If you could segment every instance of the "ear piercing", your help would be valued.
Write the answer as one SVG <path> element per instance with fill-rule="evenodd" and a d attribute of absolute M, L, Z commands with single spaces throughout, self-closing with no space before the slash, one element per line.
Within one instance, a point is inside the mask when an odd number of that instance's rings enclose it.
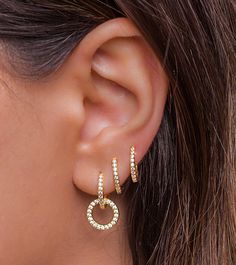
<path fill-rule="evenodd" d="M 102 172 L 99 173 L 98 182 L 98 187 L 97 191 L 98 195 L 98 198 L 92 201 L 89 205 L 87 209 L 87 218 L 90 225 L 96 229 L 101 230 L 107 230 L 111 228 L 118 222 L 119 216 L 119 212 L 118 208 L 115 203 L 111 200 L 104 196 L 104 176 Z M 112 208 L 113 212 L 113 217 L 111 221 L 107 224 L 101 224 L 95 221 L 93 214 L 94 206 L 99 205 L 102 210 L 104 210 L 108 204 Z M 131 176 L 133 183 L 138 182 L 138 166 L 135 160 L 135 154 L 136 156 L 135 147 L 132 145 L 130 148 L 130 164 Z M 118 171 L 118 160 L 115 156 L 112 160 L 112 164 L 113 178 L 115 189 L 117 194 L 121 194 L 122 192 L 120 184 L 119 176 Z"/>
<path fill-rule="evenodd" d="M 134 183 L 138 182 L 138 167 L 136 162 L 135 161 L 135 157 L 136 153 L 135 151 L 135 147 L 132 145 L 130 148 L 130 164 L 131 176 L 132 180 Z"/>

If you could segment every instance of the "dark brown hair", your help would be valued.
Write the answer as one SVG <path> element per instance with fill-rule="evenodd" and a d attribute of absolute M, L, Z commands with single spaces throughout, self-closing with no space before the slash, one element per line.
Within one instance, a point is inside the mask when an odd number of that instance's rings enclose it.
<path fill-rule="evenodd" d="M 23 76 L 27 75 L 31 78 L 43 77 L 55 71 L 63 62 L 73 49 L 86 34 L 99 24 L 109 19 L 125 16 L 134 22 L 164 65 L 170 79 L 170 90 L 161 127 L 148 152 L 139 165 L 141 180 L 137 186 L 127 185 L 126 197 L 130 206 L 128 220 L 129 235 L 134 264 L 163 265 L 225 265 L 236 264 L 236 200 L 235 196 L 236 182 L 235 162 L 236 138 L 235 124 L 236 62 L 236 25 L 235 4 L 229 0 L 177 0 L 113 0 L 109 1 L 91 0 L 59 0 L 0 0 L 0 40 L 9 55 L 9 63 L 17 69 L 20 62 Z"/>

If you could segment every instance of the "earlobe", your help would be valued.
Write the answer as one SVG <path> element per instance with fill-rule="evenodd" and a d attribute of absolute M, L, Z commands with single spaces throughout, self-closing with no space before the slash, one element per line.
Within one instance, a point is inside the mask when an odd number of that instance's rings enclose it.
<path fill-rule="evenodd" d="M 120 184 L 125 182 L 130 173 L 130 146 L 134 145 L 136 149 L 136 158 L 138 163 L 145 154 L 157 132 L 162 119 L 168 90 L 168 79 L 158 59 L 144 40 L 135 26 L 127 18 L 121 18 L 108 21 L 96 28 L 85 37 L 71 56 L 71 75 L 77 79 L 83 94 L 85 119 L 80 132 L 77 144 L 77 151 L 73 177 L 73 181 L 78 188 L 90 194 L 97 194 L 97 178 L 100 171 L 104 173 L 104 188 L 106 194 L 115 190 L 112 175 L 111 161 L 113 157 L 117 157 L 119 164 Z"/>

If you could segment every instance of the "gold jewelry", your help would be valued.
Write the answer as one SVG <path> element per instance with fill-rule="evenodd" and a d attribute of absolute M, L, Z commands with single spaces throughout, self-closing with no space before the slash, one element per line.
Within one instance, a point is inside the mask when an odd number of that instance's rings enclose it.
<path fill-rule="evenodd" d="M 105 209 L 104 199 L 104 195 L 103 180 L 104 176 L 102 172 L 99 173 L 98 186 L 98 196 L 99 204 L 101 209 Z"/>
<path fill-rule="evenodd" d="M 112 164 L 113 176 L 114 183 L 116 192 L 118 193 L 116 194 L 121 194 L 122 192 L 121 188 L 120 183 L 118 172 L 118 161 L 116 157 L 115 156 L 112 160 Z"/>
<path fill-rule="evenodd" d="M 133 183 L 138 182 L 138 166 L 136 162 L 135 161 L 135 157 L 136 153 L 135 151 L 135 147 L 132 145 L 130 148 L 130 164 L 131 176 L 133 182 L 135 182 Z"/>
<path fill-rule="evenodd" d="M 103 175 L 100 171 L 98 182 L 98 198 L 92 201 L 89 205 L 87 209 L 87 219 L 91 226 L 99 230 L 107 230 L 111 228 L 118 222 L 119 216 L 119 212 L 118 208 L 114 202 L 104 196 L 103 177 Z M 113 218 L 111 222 L 107 224 L 100 224 L 95 221 L 93 217 L 93 211 L 95 206 L 99 204 L 100 206 L 100 208 L 105 209 L 105 206 L 108 205 L 112 208 L 113 212 Z"/>

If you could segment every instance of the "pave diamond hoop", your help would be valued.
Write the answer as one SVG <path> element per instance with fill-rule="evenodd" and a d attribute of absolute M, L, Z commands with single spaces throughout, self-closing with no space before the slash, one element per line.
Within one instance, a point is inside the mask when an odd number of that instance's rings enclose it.
<path fill-rule="evenodd" d="M 133 183 L 138 182 L 138 166 L 136 162 L 135 161 L 135 157 L 136 153 L 135 151 L 135 147 L 132 145 L 130 148 L 130 164 L 131 176 L 133 182 L 135 182 Z"/>
<path fill-rule="evenodd" d="M 104 198 L 104 191 L 103 182 L 104 176 L 102 172 L 99 173 L 98 186 L 98 196 L 99 204 L 101 209 L 105 209 Z"/>
<path fill-rule="evenodd" d="M 118 222 L 119 216 L 119 212 L 118 208 L 114 202 L 104 196 L 104 189 L 103 185 L 104 177 L 102 172 L 100 172 L 98 182 L 98 198 L 92 201 L 89 205 L 87 209 L 87 219 L 91 226 L 99 230 L 107 230 L 111 228 Z M 101 224 L 95 221 L 93 217 L 93 211 L 95 206 L 97 205 L 99 204 L 101 209 L 106 209 L 104 208 L 108 205 L 112 208 L 113 212 L 113 217 L 111 221 L 107 224 Z"/>
<path fill-rule="evenodd" d="M 114 183 L 116 192 L 118 193 L 116 194 L 121 194 L 122 192 L 120 184 L 119 176 L 118 171 L 118 161 L 116 157 L 115 156 L 112 160 L 112 164 L 113 176 Z"/>

